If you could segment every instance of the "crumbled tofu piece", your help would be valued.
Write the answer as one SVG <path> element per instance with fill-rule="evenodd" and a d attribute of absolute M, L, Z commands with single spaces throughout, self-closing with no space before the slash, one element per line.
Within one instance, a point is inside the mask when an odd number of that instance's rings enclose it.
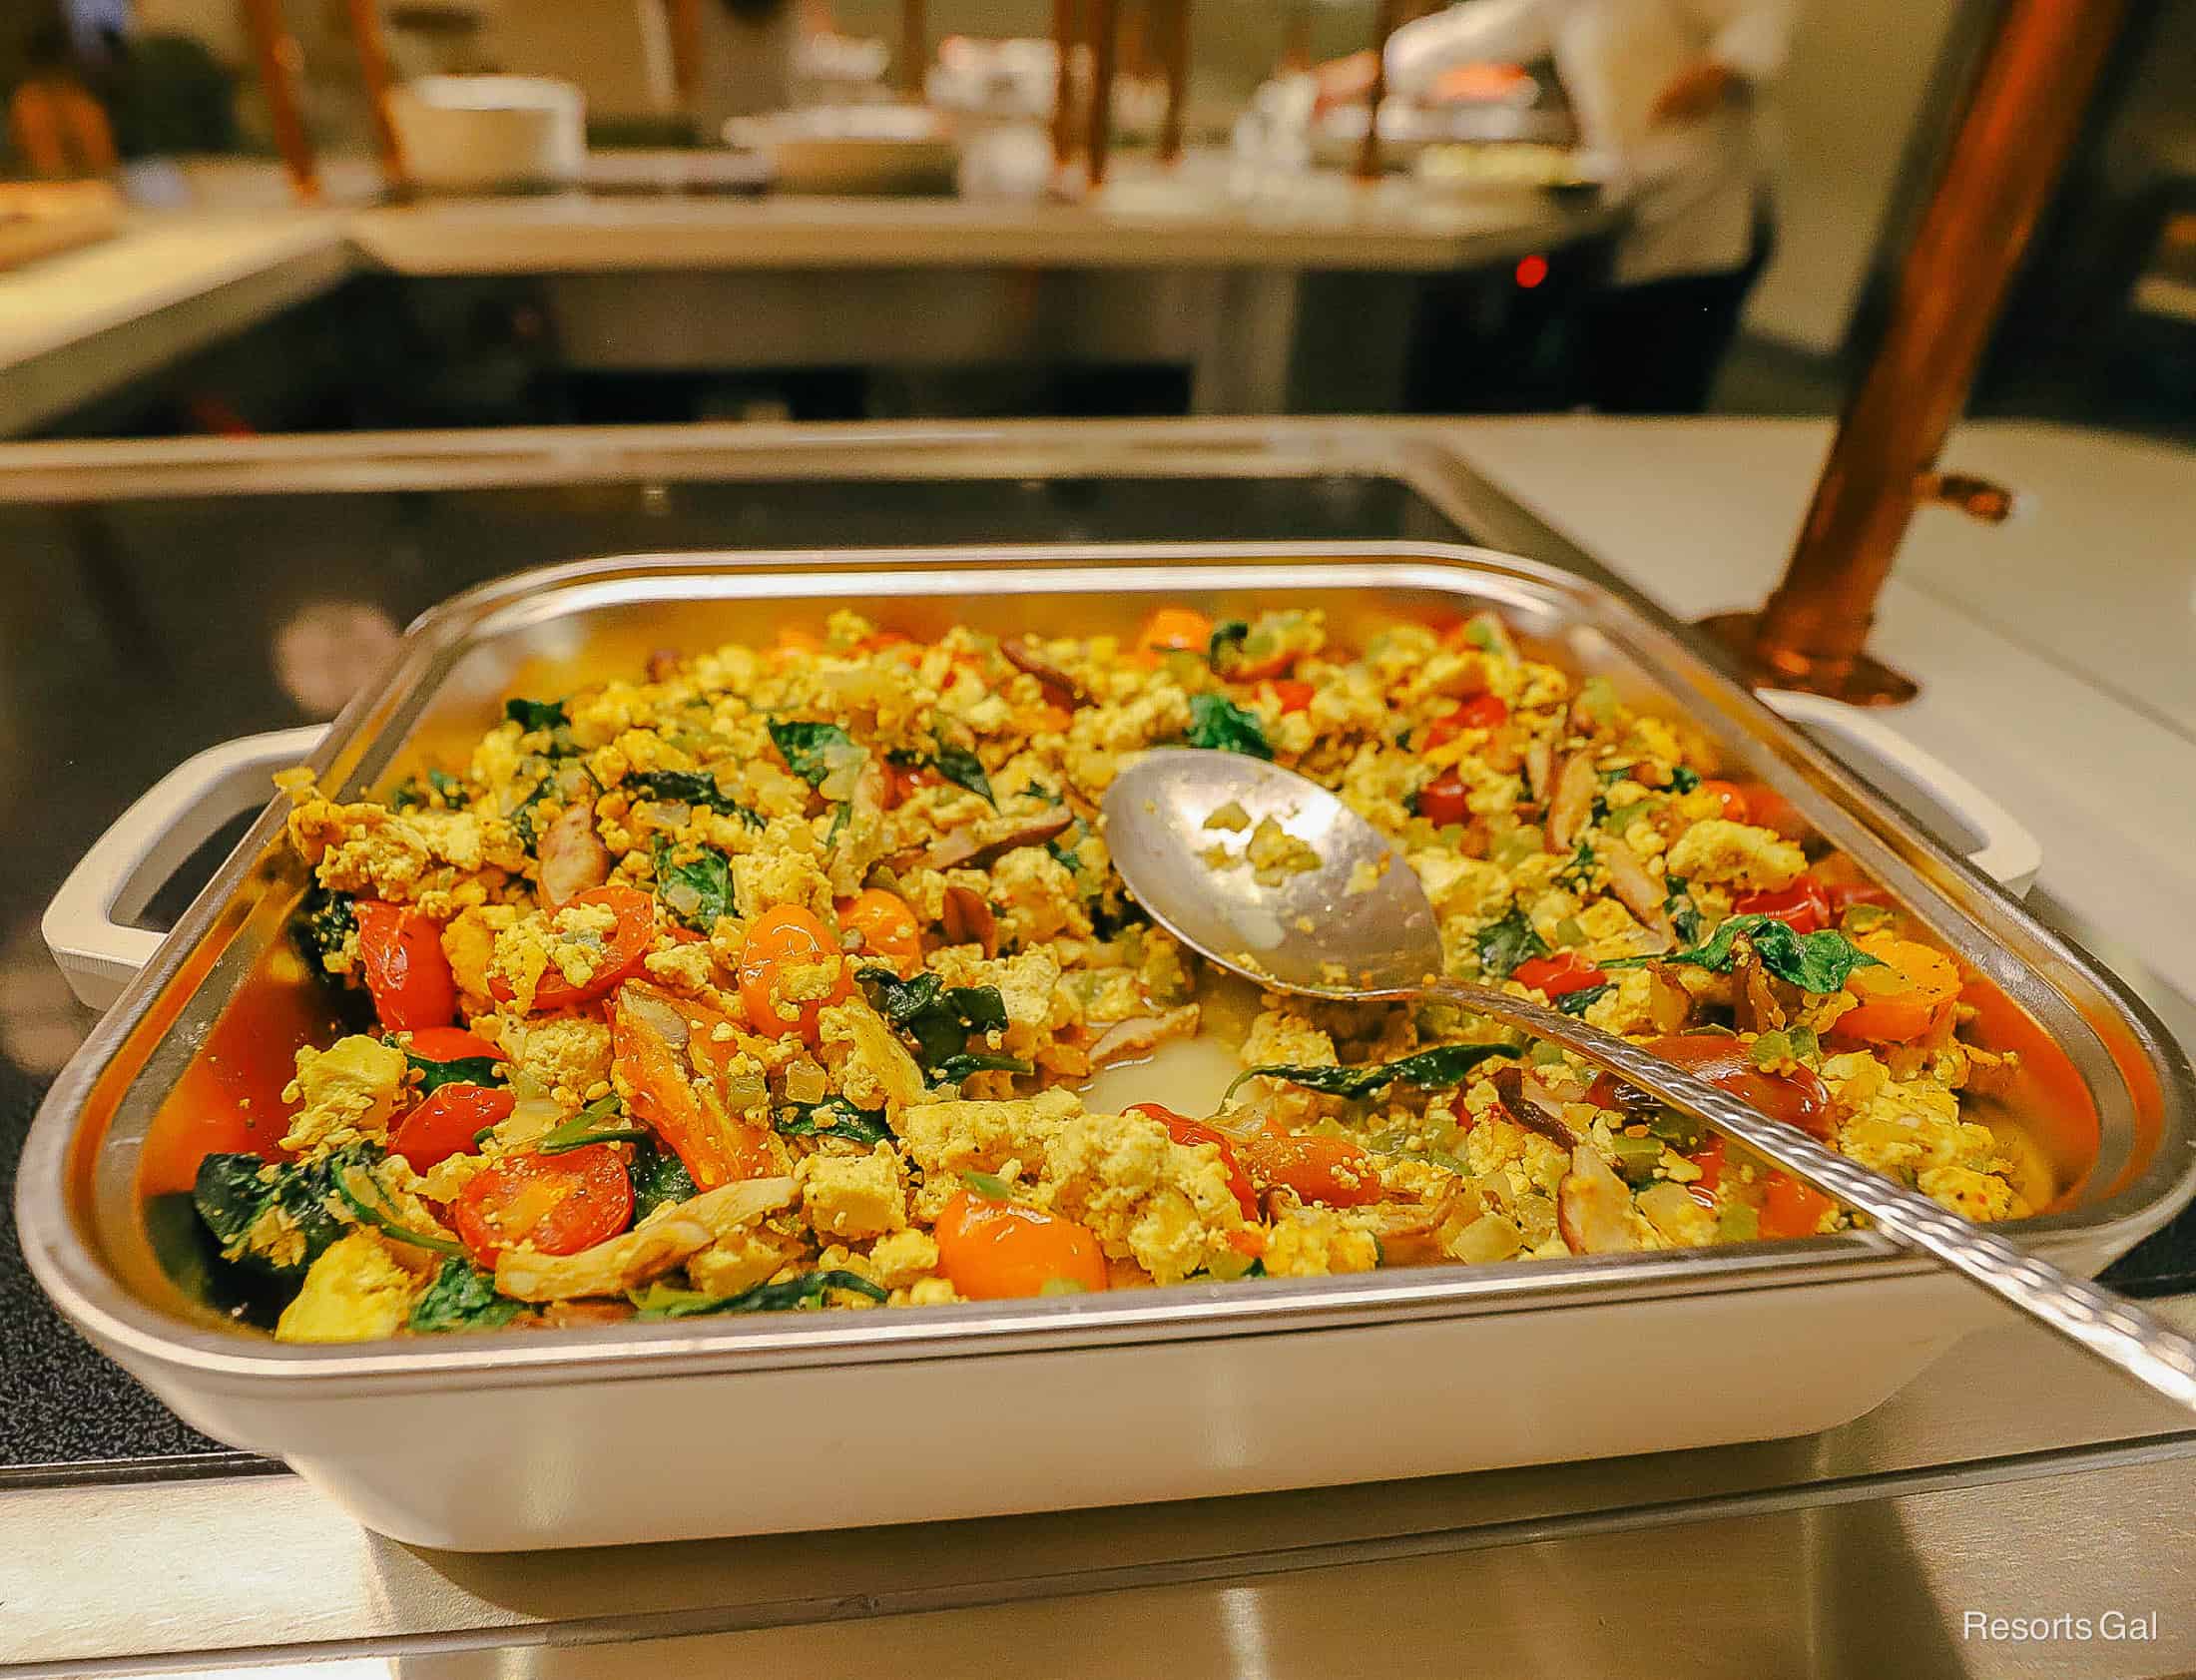
<path fill-rule="evenodd" d="M 528 1016 L 502 1022 L 501 1046 L 510 1060 L 510 1076 L 534 1083 L 567 1107 L 576 1107 L 588 1099 L 585 1093 L 611 1076 L 612 1044 L 610 1027 L 591 1013 L 568 1013 L 549 1016 Z"/>
<path fill-rule="evenodd" d="M 1378 1265 L 1378 1243 L 1371 1232 L 1349 1223 L 1343 1215 L 1327 1208 L 1309 1207 L 1295 1210 L 1274 1225 L 1263 1261 L 1269 1276 L 1316 1276 L 1371 1271 Z"/>
<path fill-rule="evenodd" d="M 396 1335 L 407 1323 L 413 1302 L 424 1286 L 421 1277 L 397 1263 L 383 1239 L 368 1230 L 354 1230 L 332 1243 L 308 1269 L 297 1295 L 278 1317 L 275 1333 L 277 1340 L 296 1343 L 345 1343 L 378 1340 Z"/>
<path fill-rule="evenodd" d="M 365 1035 L 345 1036 L 324 1052 L 301 1046 L 295 1053 L 295 1077 L 282 1091 L 282 1100 L 300 1104 L 280 1142 L 283 1149 L 301 1154 L 335 1148 L 358 1140 L 385 1141 L 390 1117 L 409 1065 L 402 1051 Z"/>
<path fill-rule="evenodd" d="M 806 1217 L 818 1234 L 849 1240 L 878 1236 L 906 1226 L 906 1194 L 898 1156 L 888 1144 L 881 1143 L 862 1156 L 813 1155 L 801 1162 L 796 1175 L 802 1187 Z"/>
<path fill-rule="evenodd" d="M 1806 870 L 1807 862 L 1803 848 L 1767 829 L 1716 818 L 1694 824 L 1671 845 L 1667 854 L 1667 871 L 1676 875 L 1756 890 L 1784 888 Z"/>
<path fill-rule="evenodd" d="M 651 977 L 674 991 L 690 994 L 698 992 L 713 983 L 715 970 L 711 947 L 704 941 L 681 941 L 666 949 L 651 952 L 644 959 L 643 966 Z"/>

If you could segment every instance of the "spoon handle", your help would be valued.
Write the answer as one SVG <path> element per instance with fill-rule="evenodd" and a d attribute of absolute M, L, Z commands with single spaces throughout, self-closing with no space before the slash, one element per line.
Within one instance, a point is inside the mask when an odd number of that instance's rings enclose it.
<path fill-rule="evenodd" d="M 1576 1052 L 1597 1066 L 1693 1115 L 1870 1219 L 1899 1243 L 1930 1255 L 2097 1357 L 2185 1406 L 2196 1409 L 2196 1344 L 2123 1299 L 2013 1246 L 1929 1199 L 1825 1147 L 1797 1128 L 1772 1120 L 1743 1101 L 1638 1045 L 1568 1015 L 1492 988 L 1443 979 L 1423 992 Z"/>

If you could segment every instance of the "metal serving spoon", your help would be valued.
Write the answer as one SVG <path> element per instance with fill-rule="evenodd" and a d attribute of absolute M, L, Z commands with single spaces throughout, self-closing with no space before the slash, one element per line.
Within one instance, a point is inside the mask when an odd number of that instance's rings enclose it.
<path fill-rule="evenodd" d="M 1705 1123 L 1871 1219 L 1897 1242 L 1935 1258 L 2089 1352 L 2184 1405 L 2196 1409 L 2196 1345 L 2123 1300 L 2026 1253 L 1935 1203 L 1864 1167 L 1691 1073 L 1607 1031 L 1495 988 L 1441 977 L 1442 951 L 1435 915 L 1415 873 L 1388 840 L 1318 784 L 1267 762 L 1218 750 L 1160 749 L 1146 753 L 1121 774 L 1104 797 L 1105 837 L 1113 861 L 1140 904 L 1164 927 L 1212 961 L 1274 990 L 1337 1000 L 1373 1001 L 1433 996 L 1567 1049 Z M 1263 886 L 1248 863 L 1212 868 L 1202 853 L 1249 834 L 1207 827 L 1208 819 L 1233 803 L 1254 827 L 1267 816 L 1318 852 L 1318 863 Z"/>

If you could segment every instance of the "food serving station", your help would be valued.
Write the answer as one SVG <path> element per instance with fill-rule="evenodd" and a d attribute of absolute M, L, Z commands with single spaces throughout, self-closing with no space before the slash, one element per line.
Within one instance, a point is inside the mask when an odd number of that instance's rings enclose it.
<path fill-rule="evenodd" d="M 1459 1476 L 959 1522 L 562 1552 L 472 1554 L 409 1546 L 366 1534 L 277 1464 L 213 1448 L 93 1357 L 47 1314 L 12 1255 L 5 1284 L 14 1395 L 0 1484 L 2 1658 L 29 1671 L 325 1662 L 342 1674 L 600 1673 L 887 1662 L 1042 1672 L 1339 1673 L 1467 1651 L 1475 1664 L 1602 1673 L 2171 1674 L 2196 1659 L 2196 1628 L 2174 1625 L 2187 1553 L 2182 1508 L 2196 1436 L 2187 1416 L 2000 1313 L 1867 1415 L 1816 1435 Z M 1684 616 L 1759 598 L 1821 445 L 1821 429 L 1660 426 L 1289 421 L 358 438 L 244 446 L 31 445 L 0 454 L 0 527 L 43 584 L 98 603 L 102 657 L 44 656 L 42 786 L 68 821 L 10 828 L 25 873 L 51 885 L 125 800 L 198 747 L 326 712 L 284 690 L 279 646 L 309 609 L 357 608 L 398 624 L 456 590 L 544 561 L 598 554 L 967 541 L 1463 542 L 1509 552 Z M 2185 959 L 2161 914 L 2129 910 L 2161 865 L 2102 842 L 2070 795 L 1973 751 L 1977 716 L 2019 731 L 2033 706 L 2090 740 L 2150 738 L 2104 674 L 2070 682 L 1956 596 L 1924 585 L 1889 593 L 1875 648 L 1929 685 L 1893 729 L 1957 764 L 1991 796 L 1974 812 L 1849 730 L 1831 744 L 1962 853 L 2010 815 L 2043 852 L 2033 910 L 2107 958 L 2185 1045 L 2191 1013 L 2148 962 L 2186 986 Z M 2196 1326 L 2185 1231 L 2163 1232 L 2111 1276 L 2179 1328 Z M 1988 1619 L 2067 1612 L 2119 1629 L 2079 1648 L 1988 1638 Z M 1722 529 L 1694 541 L 1668 497 L 1642 521 L 1643 481 L 1726 488 Z M 1468 1437 L 1472 1410 L 1431 1382 L 1391 1402 Z M 161 563 L 180 546 L 237 557 L 226 579 Z M 2135 818 L 2170 822 L 2174 778 L 2131 792 Z M 1008 1475 L 971 1446 L 942 1473 L 976 1483 Z M 2022 439 L 1982 429 L 1973 453 L 2020 457 Z M 2155 750 L 2174 765 L 2196 748 L 2169 727 Z M 2051 528 L 1982 539 L 2050 547 Z M 2032 1603 L 2042 1555 L 2054 1558 L 2047 1603 Z M 234 824 L 186 871 L 203 879 Z M 1622 1404 L 1603 1383 L 1578 1407 Z M 155 905 L 173 914 L 195 879 Z"/>

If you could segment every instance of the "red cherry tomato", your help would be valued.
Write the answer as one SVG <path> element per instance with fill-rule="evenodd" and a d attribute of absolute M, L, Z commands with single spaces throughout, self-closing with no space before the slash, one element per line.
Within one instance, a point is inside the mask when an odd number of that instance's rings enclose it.
<path fill-rule="evenodd" d="M 896 809 L 921 788 L 938 784 L 943 780 L 933 768 L 926 766 L 907 766 L 887 761 L 885 767 L 887 778 L 885 801 L 886 809 Z"/>
<path fill-rule="evenodd" d="M 1372 1158 L 1358 1145 L 1340 1137 L 1319 1134 L 1301 1135 L 1270 1129 L 1257 1135 L 1244 1147 L 1243 1156 L 1255 1182 L 1270 1186 L 1287 1186 L 1305 1201 L 1340 1207 L 1366 1205 L 1381 1200 L 1385 1193 Z"/>
<path fill-rule="evenodd" d="M 1862 882 L 1834 882 L 1824 887 L 1831 912 L 1838 915 L 1856 904 L 1891 907 L 1896 903 L 1889 889 L 1872 883 Z"/>
<path fill-rule="evenodd" d="M 442 1062 L 480 1058 L 507 1059 L 500 1048 L 472 1032 L 452 1026 L 413 1029 L 408 1046 L 409 1053 L 420 1060 Z"/>
<path fill-rule="evenodd" d="M 1131 1104 L 1130 1112 L 1140 1113 L 1156 1120 L 1166 1127 L 1174 1142 L 1191 1147 L 1205 1143 L 1218 1144 L 1231 1187 L 1246 1219 L 1255 1220 L 1258 1216 L 1256 1192 L 1237 1157 L 1233 1138 L 1209 1124 L 1183 1116 L 1156 1103 Z"/>
<path fill-rule="evenodd" d="M 1771 1074 L 1754 1065 L 1747 1046 L 1735 1038 L 1720 1034 L 1695 1033 L 1658 1038 L 1646 1045 L 1654 1053 L 1682 1066 L 1705 1080 L 1741 1098 L 1770 1117 L 1827 1139 L 1832 1133 L 1831 1099 L 1827 1088 L 1813 1071 L 1800 1065 L 1785 1073 Z"/>
<path fill-rule="evenodd" d="M 1308 711 L 1316 693 L 1315 686 L 1311 682 L 1295 679 L 1276 680 L 1272 685 L 1284 715 Z"/>
<path fill-rule="evenodd" d="M 1565 949 L 1546 956 L 1531 958 L 1517 965 L 1510 976 L 1529 988 L 1538 990 L 1551 999 L 1607 983 L 1608 975 L 1572 950 Z"/>
<path fill-rule="evenodd" d="M 957 1193 L 940 1213 L 933 1230 L 939 1253 L 939 1270 L 962 1297 L 977 1301 L 1037 1296 L 1051 1283 L 1071 1284 L 1092 1293 L 1108 1288 L 1108 1278 L 1103 1252 L 1095 1235 L 1083 1226 L 1033 1207 L 975 1197 L 965 1191 Z"/>
<path fill-rule="evenodd" d="M 618 1234 L 630 1225 L 633 1209 L 632 1183 L 623 1159 L 613 1145 L 597 1144 L 555 1155 L 524 1155 L 506 1158 L 473 1177 L 460 1193 L 452 1211 L 456 1232 L 476 1264 L 491 1270 L 504 1251 L 527 1243 L 544 1255 L 571 1255 Z"/>
<path fill-rule="evenodd" d="M 1784 889 L 1746 894 L 1734 900 L 1733 913 L 1762 914 L 1787 923 L 1797 932 L 1804 934 L 1819 931 L 1829 926 L 1832 918 L 1832 902 L 1822 885 L 1811 876 L 1804 875 Z"/>
<path fill-rule="evenodd" d="M 1429 749 L 1445 744 L 1465 730 L 1489 730 L 1499 727 L 1510 715 L 1505 701 L 1490 693 L 1482 693 L 1465 701 L 1454 711 L 1430 723 L 1421 747 Z"/>
<path fill-rule="evenodd" d="M 1734 783 L 1719 779 L 1708 779 L 1700 783 L 1700 791 L 1712 794 L 1719 801 L 1721 808 L 1720 815 L 1723 819 L 1744 825 L 1750 821 L 1751 810 L 1747 794 Z"/>
<path fill-rule="evenodd" d="M 1466 790 L 1459 775 L 1453 769 L 1442 773 L 1418 792 L 1416 803 L 1417 814 L 1438 828 L 1466 824 L 1470 817 Z"/>
<path fill-rule="evenodd" d="M 1801 1237 L 1816 1234 L 1823 1217 L 1835 1206 L 1832 1199 L 1778 1169 L 1768 1173 L 1758 1224 L 1759 1234 L 1766 1238 Z"/>
<path fill-rule="evenodd" d="M 605 939 L 601 959 L 583 985 L 573 985 L 553 963 L 545 969 L 535 989 L 533 1008 L 537 1012 L 563 1009 L 602 997 L 639 970 L 651 946 L 655 929 L 655 904 L 650 894 L 627 885 L 606 885 L 579 892 L 563 907 L 600 906 L 611 910 L 616 920 Z M 491 977 L 491 990 L 499 1000 L 508 1000 L 512 993 L 500 975 Z"/>
<path fill-rule="evenodd" d="M 382 1025 L 392 1031 L 447 1026 L 456 1015 L 455 979 L 441 947 L 439 926 L 430 919 L 396 904 L 362 899 L 354 905 L 364 977 Z"/>
<path fill-rule="evenodd" d="M 1713 1207 L 1726 1163 L 1725 1141 L 1720 1135 L 1711 1138 L 1688 1159 L 1701 1171 L 1701 1177 L 1687 1186 L 1689 1193 L 1704 1206 Z"/>
<path fill-rule="evenodd" d="M 425 1172 L 451 1155 L 477 1153 L 476 1134 L 508 1117 L 515 1105 L 514 1093 L 502 1088 L 453 1083 L 440 1086 L 402 1119 L 391 1140 L 390 1152 L 406 1159 L 415 1171 Z"/>

